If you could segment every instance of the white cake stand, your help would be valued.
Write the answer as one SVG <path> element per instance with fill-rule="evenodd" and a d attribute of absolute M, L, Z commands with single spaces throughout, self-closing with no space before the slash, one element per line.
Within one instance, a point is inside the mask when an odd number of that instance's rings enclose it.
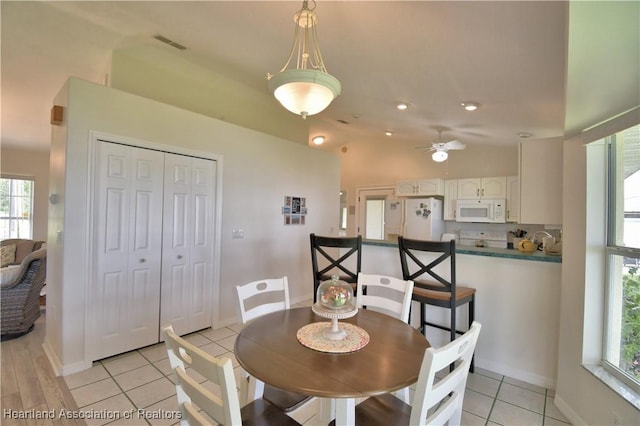
<path fill-rule="evenodd" d="M 339 319 L 346 319 L 355 316 L 359 308 L 351 304 L 349 306 L 333 309 L 326 307 L 317 302 L 312 307 L 312 311 L 317 315 L 324 318 L 331 319 L 331 327 L 328 327 L 322 330 L 323 337 L 329 340 L 342 340 L 346 338 L 347 334 L 344 330 L 339 327 L 338 322 Z"/>

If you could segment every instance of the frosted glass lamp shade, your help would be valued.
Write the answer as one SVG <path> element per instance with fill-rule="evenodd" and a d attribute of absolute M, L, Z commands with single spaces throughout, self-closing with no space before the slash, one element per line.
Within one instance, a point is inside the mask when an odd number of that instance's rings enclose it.
<path fill-rule="evenodd" d="M 432 159 L 437 162 L 441 162 L 445 161 L 448 157 L 448 153 L 445 151 L 435 151 L 432 155 Z"/>
<path fill-rule="evenodd" d="M 276 74 L 271 77 L 268 82 L 268 86 L 277 100 L 288 110 L 293 113 L 303 117 L 316 114 L 326 109 L 333 99 L 339 95 L 341 91 L 341 84 L 336 78 L 327 73 L 308 69 L 284 70 Z"/>

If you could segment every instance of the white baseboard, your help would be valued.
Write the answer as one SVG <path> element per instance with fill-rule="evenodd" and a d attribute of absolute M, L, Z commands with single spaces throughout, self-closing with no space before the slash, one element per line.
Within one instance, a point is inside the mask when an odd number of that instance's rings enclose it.
<path fill-rule="evenodd" d="M 554 403 L 556 407 L 571 423 L 573 425 L 577 426 L 588 425 L 588 423 L 583 420 L 562 398 L 556 395 L 554 399 Z"/>
<path fill-rule="evenodd" d="M 63 365 L 55 353 L 55 352 L 46 338 L 45 337 L 42 347 L 56 376 L 65 376 L 79 372 L 91 368 L 92 364 L 91 362 L 80 361 L 72 364 Z"/>
<path fill-rule="evenodd" d="M 551 377 L 547 377 L 532 373 L 528 371 L 520 369 L 516 369 L 484 358 L 480 358 L 476 356 L 475 359 L 475 365 L 481 368 L 532 384 L 546 388 L 555 389 L 556 387 L 556 379 Z"/>

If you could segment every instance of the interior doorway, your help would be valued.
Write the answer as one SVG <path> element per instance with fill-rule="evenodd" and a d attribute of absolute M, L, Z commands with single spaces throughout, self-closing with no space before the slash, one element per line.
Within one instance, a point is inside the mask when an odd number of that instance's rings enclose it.
<path fill-rule="evenodd" d="M 356 214 L 357 220 L 356 232 L 365 239 L 374 240 L 388 240 L 393 235 L 397 234 L 400 225 L 399 219 L 389 207 L 399 201 L 395 198 L 395 187 L 377 187 L 375 188 L 357 189 L 357 201 L 356 206 L 357 210 Z"/>

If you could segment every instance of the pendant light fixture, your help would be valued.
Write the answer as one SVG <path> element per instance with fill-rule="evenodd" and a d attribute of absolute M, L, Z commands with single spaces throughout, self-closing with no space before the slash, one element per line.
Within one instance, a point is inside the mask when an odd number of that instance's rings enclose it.
<path fill-rule="evenodd" d="M 295 28 L 294 40 L 288 60 L 280 71 L 274 75 L 268 74 L 268 87 L 278 101 L 288 110 L 305 118 L 323 111 L 341 92 L 341 85 L 339 81 L 327 72 L 320 52 L 316 30 L 318 18 L 314 12 L 315 6 L 310 10 L 308 6 L 309 1 L 305 0 L 300 10 L 294 14 Z"/>

